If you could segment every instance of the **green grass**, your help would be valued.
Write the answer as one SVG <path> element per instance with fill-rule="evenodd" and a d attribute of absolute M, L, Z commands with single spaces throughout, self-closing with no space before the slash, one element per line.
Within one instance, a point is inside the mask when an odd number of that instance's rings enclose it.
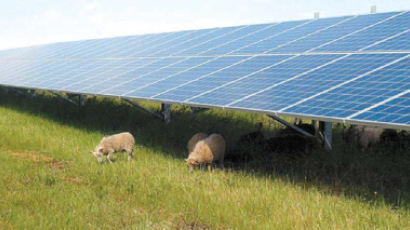
<path fill-rule="evenodd" d="M 191 135 L 198 131 L 223 133 L 231 148 L 240 135 L 255 129 L 257 122 L 262 121 L 265 125 L 264 131 L 268 136 L 281 127 L 262 115 L 225 111 L 212 110 L 195 115 L 183 106 L 174 107 L 172 122 L 166 125 L 154 117 L 139 111 L 116 99 L 88 98 L 84 108 L 79 108 L 46 94 L 42 94 L 33 99 L 4 94 L 0 94 L 0 229 L 178 229 L 392 229 L 410 229 L 410 188 L 408 180 L 410 173 L 410 161 L 409 142 L 402 151 L 378 146 L 363 153 L 343 144 L 340 137 L 341 127 L 335 127 L 335 150 L 329 153 L 321 151 L 301 159 L 273 158 L 267 162 L 258 160 L 245 163 L 227 163 L 225 170 L 197 170 L 190 174 L 183 161 L 185 144 Z M 126 162 L 126 154 L 117 154 L 115 164 L 98 164 L 89 152 L 103 136 L 122 131 L 131 131 L 134 135 L 138 146 L 133 163 Z M 158 103 L 144 103 L 149 109 L 158 110 Z"/>

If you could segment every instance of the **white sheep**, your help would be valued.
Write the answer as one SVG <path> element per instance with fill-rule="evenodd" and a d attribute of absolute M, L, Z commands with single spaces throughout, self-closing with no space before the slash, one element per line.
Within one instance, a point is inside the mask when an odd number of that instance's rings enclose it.
<path fill-rule="evenodd" d="M 192 136 L 188 142 L 186 148 L 187 146 L 188 154 L 192 152 L 194 149 L 194 148 L 198 141 L 202 140 L 208 137 L 208 135 L 204 133 L 196 133 L 196 134 Z"/>
<path fill-rule="evenodd" d="M 101 163 L 103 160 L 103 156 L 106 155 L 107 161 L 110 163 L 112 163 L 111 157 L 115 152 L 124 151 L 128 153 L 128 160 L 131 161 L 134 148 L 135 142 L 134 138 L 131 133 L 127 132 L 125 132 L 106 137 L 104 137 L 91 153 L 96 157 L 97 161 Z"/>
<path fill-rule="evenodd" d="M 208 164 L 208 171 L 210 167 L 209 163 L 216 161 L 218 161 L 219 166 L 223 168 L 223 163 L 226 145 L 224 138 L 219 134 L 212 134 L 208 137 L 198 142 L 195 146 L 192 152 L 191 151 L 186 161 L 186 162 L 191 172 L 195 166 L 202 164 Z"/>

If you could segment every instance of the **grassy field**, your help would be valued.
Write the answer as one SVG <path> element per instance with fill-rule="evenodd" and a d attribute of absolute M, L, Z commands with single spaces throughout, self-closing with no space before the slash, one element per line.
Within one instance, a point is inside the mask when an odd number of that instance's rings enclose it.
<path fill-rule="evenodd" d="M 212 110 L 194 115 L 186 107 L 173 107 L 172 122 L 167 125 L 150 115 L 140 111 L 117 99 L 87 98 L 85 107 L 80 108 L 47 94 L 41 94 L 34 98 L 0 93 L 0 229 L 410 229 L 410 142 L 406 143 L 403 150 L 379 145 L 363 153 L 341 142 L 341 127 L 335 127 L 335 150 L 329 153 L 320 151 L 309 156 L 294 159 L 283 157 L 261 160 L 257 156 L 253 161 L 238 163 L 227 162 L 225 170 L 217 169 L 211 172 L 200 170 L 189 173 L 184 163 L 184 145 L 191 135 L 198 131 L 223 133 L 230 149 L 241 134 L 255 130 L 257 122 L 264 122 L 264 131 L 267 136 L 282 127 L 262 115 L 216 110 Z M 134 161 L 127 163 L 126 154 L 117 154 L 115 164 L 98 164 L 89 152 L 103 136 L 122 131 L 131 131 L 135 137 L 137 146 Z M 149 109 L 158 110 L 158 103 L 144 103 Z"/>

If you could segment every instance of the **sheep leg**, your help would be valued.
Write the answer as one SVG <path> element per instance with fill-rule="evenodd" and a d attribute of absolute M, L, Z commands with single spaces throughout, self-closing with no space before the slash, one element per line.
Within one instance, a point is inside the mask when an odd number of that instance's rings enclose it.
<path fill-rule="evenodd" d="M 218 164 L 221 169 L 225 168 L 224 167 L 224 158 L 222 157 L 218 160 Z"/>
<path fill-rule="evenodd" d="M 131 151 L 127 151 L 128 153 L 128 161 L 131 161 L 133 157 L 133 149 L 129 150 Z"/>
<path fill-rule="evenodd" d="M 207 166 L 208 171 L 211 171 L 212 167 L 211 169 L 212 164 L 210 163 L 208 163 Z"/>
<path fill-rule="evenodd" d="M 112 157 L 114 152 L 112 151 L 110 151 L 107 156 L 107 160 L 109 163 L 113 163 L 111 159 L 111 157 Z"/>

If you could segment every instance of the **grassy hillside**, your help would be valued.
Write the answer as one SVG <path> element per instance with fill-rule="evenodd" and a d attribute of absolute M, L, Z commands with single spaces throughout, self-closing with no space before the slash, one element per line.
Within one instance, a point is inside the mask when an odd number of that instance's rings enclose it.
<path fill-rule="evenodd" d="M 47 94 L 42 94 L 34 98 L 0 93 L 0 229 L 117 229 L 121 228 L 132 229 L 353 229 L 410 229 L 410 142 L 404 144 L 404 149 L 380 146 L 361 152 L 343 144 L 340 137 L 341 127 L 335 127 L 335 150 L 330 153 L 319 151 L 309 156 L 294 159 L 281 156 L 268 159 L 257 157 L 248 162 L 227 162 L 225 170 L 217 169 L 211 172 L 201 169 L 189 174 L 184 162 L 184 145 L 191 135 L 198 131 L 223 133 L 231 148 L 240 135 L 255 129 L 257 122 L 264 122 L 264 132 L 268 136 L 281 127 L 262 115 L 213 110 L 194 115 L 185 107 L 173 107 L 172 121 L 169 125 L 116 99 L 87 98 L 85 107 L 79 108 Z M 126 154 L 117 154 L 115 164 L 98 164 L 89 152 L 103 136 L 121 131 L 131 131 L 135 137 L 137 146 L 134 161 L 130 163 L 126 161 Z M 158 104 L 144 103 L 149 109 L 158 110 Z"/>

